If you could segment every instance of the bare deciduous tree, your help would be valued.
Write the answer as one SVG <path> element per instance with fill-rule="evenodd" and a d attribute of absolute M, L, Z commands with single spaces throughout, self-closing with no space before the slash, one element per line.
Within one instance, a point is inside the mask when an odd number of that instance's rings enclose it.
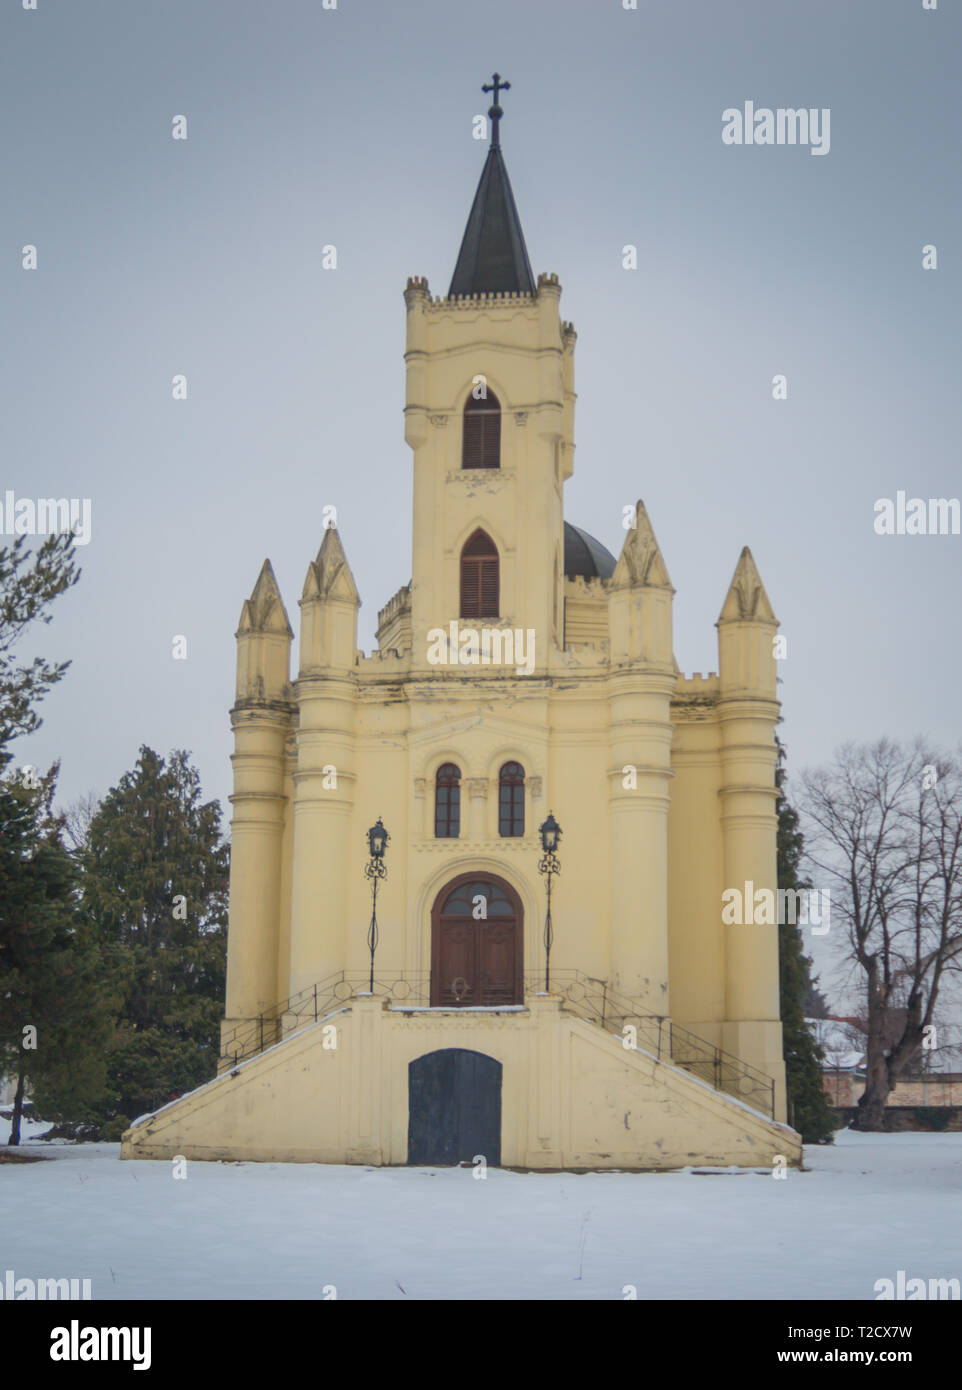
<path fill-rule="evenodd" d="M 939 996 L 950 974 L 962 967 L 962 765 L 959 758 L 934 753 L 919 742 L 909 747 L 885 740 L 872 745 L 845 745 L 831 766 L 804 776 L 802 810 L 806 823 L 806 846 L 813 873 L 832 889 L 832 918 L 845 923 L 848 959 L 863 976 L 867 1079 L 854 1127 L 863 1130 L 883 1129 L 886 1100 L 901 1074 L 930 1037 Z"/>
<path fill-rule="evenodd" d="M 69 847 L 74 850 L 82 849 L 86 846 L 92 821 L 100 805 L 100 799 L 94 792 L 88 792 L 73 801 L 61 811 L 64 838 Z"/>

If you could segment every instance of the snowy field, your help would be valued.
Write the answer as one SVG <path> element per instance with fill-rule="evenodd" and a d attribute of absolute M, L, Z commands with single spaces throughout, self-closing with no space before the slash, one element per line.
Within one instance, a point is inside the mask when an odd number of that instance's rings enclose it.
<path fill-rule="evenodd" d="M 191 1163 L 185 1179 L 174 1180 L 169 1162 L 119 1161 L 119 1145 L 44 1145 L 28 1124 L 20 1153 L 43 1155 L 42 1163 L 0 1164 L 0 1280 L 8 1268 L 20 1276 L 91 1278 L 93 1298 L 279 1299 L 320 1298 L 333 1285 L 339 1299 L 622 1299 L 624 1285 L 634 1285 L 638 1298 L 809 1299 L 872 1300 L 880 1278 L 962 1278 L 962 1134 L 838 1135 L 834 1147 L 806 1149 L 807 1170 L 777 1181 L 767 1172 L 530 1175 L 494 1170 L 481 1181 L 468 1169 L 376 1169 L 316 1165 Z M 10 1126 L 0 1120 L 0 1141 Z"/>

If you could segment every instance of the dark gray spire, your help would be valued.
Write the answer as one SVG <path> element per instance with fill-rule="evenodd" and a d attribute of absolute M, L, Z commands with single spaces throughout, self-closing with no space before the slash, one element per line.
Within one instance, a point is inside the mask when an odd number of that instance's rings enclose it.
<path fill-rule="evenodd" d="M 500 146 L 500 120 L 503 113 L 497 99 L 500 91 L 509 87 L 496 72 L 493 84 L 482 89 L 494 91 L 494 103 L 488 113 L 493 125 L 491 144 L 472 206 L 448 295 L 473 295 L 483 293 L 511 292 L 534 293 L 535 286 L 518 213 Z"/>

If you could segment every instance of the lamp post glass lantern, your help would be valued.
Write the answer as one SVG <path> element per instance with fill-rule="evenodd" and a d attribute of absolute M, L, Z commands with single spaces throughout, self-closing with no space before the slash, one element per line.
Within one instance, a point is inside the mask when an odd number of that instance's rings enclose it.
<path fill-rule="evenodd" d="M 561 828 L 550 811 L 548 817 L 539 828 L 543 854 L 539 862 L 539 872 L 546 878 L 547 908 L 544 931 L 545 958 L 546 962 L 545 992 L 550 993 L 550 953 L 553 937 L 551 910 L 552 875 L 560 873 L 561 866 L 556 852 L 562 836 Z"/>
<path fill-rule="evenodd" d="M 539 828 L 543 851 L 547 854 L 554 854 L 561 837 L 561 828 L 549 811 L 549 815 Z"/>
<path fill-rule="evenodd" d="M 378 860 L 382 859 L 390 837 L 379 816 L 377 823 L 367 833 L 371 858 Z"/>
<path fill-rule="evenodd" d="M 386 867 L 384 861 L 385 852 L 390 836 L 379 817 L 375 825 L 368 830 L 367 836 L 370 859 L 365 867 L 365 875 L 372 881 L 372 916 L 368 931 L 367 941 L 370 954 L 370 975 L 369 988 L 372 995 L 374 988 L 374 963 L 376 947 L 379 935 L 376 917 L 376 904 L 378 884 L 380 880 L 386 877 Z"/>

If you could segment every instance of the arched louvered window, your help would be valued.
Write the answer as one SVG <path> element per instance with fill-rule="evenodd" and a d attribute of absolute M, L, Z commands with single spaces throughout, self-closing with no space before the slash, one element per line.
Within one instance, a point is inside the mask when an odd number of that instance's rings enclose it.
<path fill-rule="evenodd" d="M 436 776 L 435 803 L 435 838 L 458 838 L 460 830 L 460 770 L 454 763 L 445 763 L 438 770 Z"/>
<path fill-rule="evenodd" d="M 460 570 L 460 618 L 498 618 L 500 598 L 499 569 L 499 558 L 497 548 L 489 536 L 483 530 L 477 529 L 467 541 L 461 553 Z"/>
<path fill-rule="evenodd" d="M 491 390 L 487 388 L 485 397 L 477 399 L 471 393 L 464 407 L 463 424 L 462 469 L 500 468 L 501 408 L 498 399 Z"/>
<path fill-rule="evenodd" d="M 501 768 L 499 778 L 499 834 L 504 837 L 518 837 L 524 835 L 524 784 L 525 774 L 522 765 L 512 761 L 504 764 Z"/>

